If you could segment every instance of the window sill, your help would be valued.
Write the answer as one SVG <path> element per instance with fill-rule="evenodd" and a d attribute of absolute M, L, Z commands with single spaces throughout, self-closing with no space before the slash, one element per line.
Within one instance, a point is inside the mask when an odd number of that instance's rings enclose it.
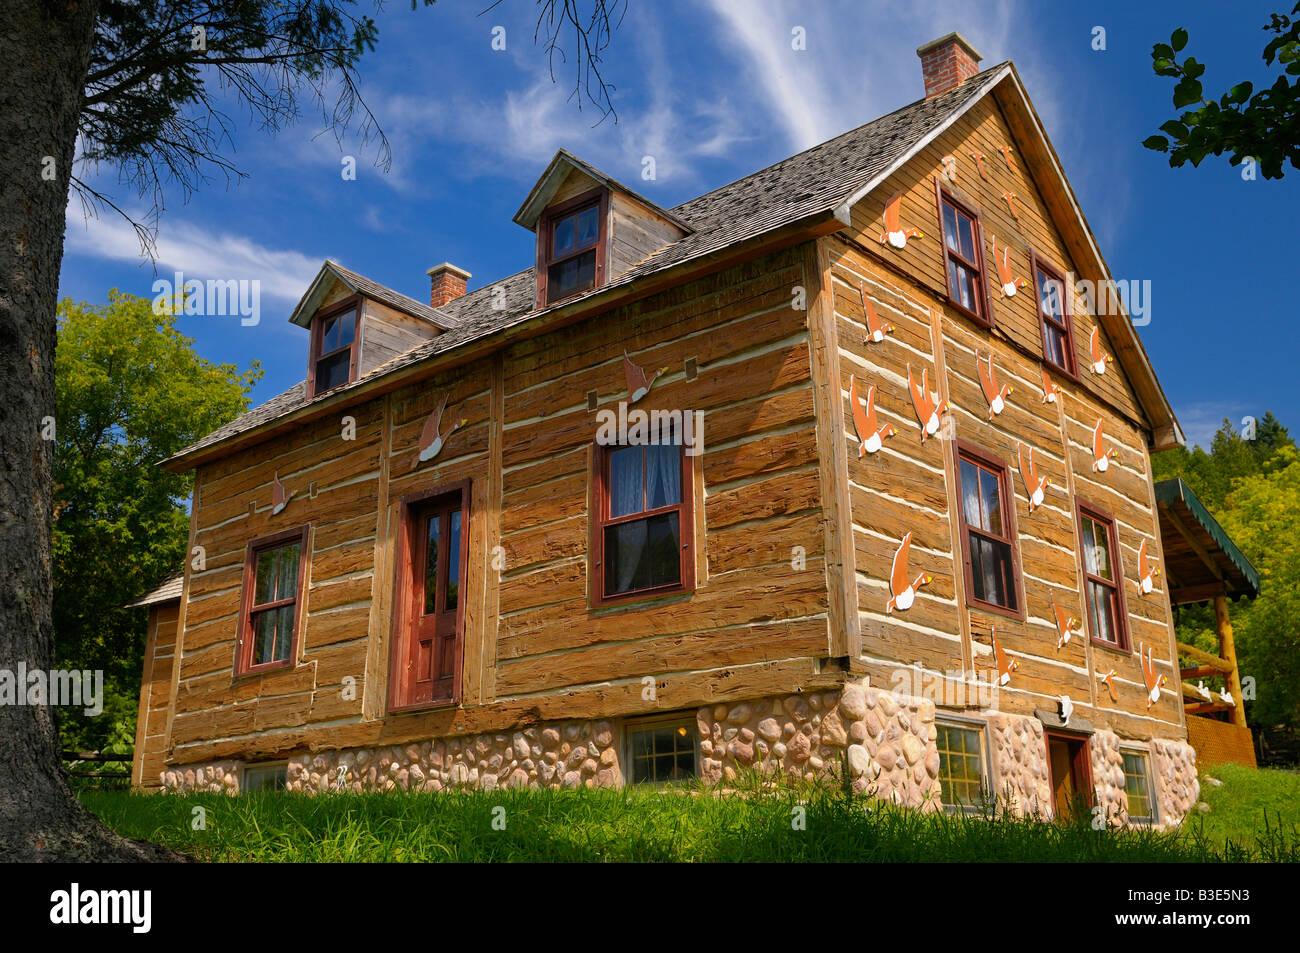
<path fill-rule="evenodd" d="M 950 297 L 948 297 L 947 302 L 949 306 L 981 327 L 987 330 L 992 330 L 996 328 L 996 321 L 991 318 L 986 319 L 978 313 L 971 310 Z"/>
<path fill-rule="evenodd" d="M 298 667 L 292 660 L 286 660 L 282 662 L 269 663 L 242 671 L 236 671 L 231 678 L 236 681 L 274 673 L 293 670 Z"/>
<path fill-rule="evenodd" d="M 1103 648 L 1123 657 L 1131 657 L 1133 653 L 1130 647 L 1121 644 L 1108 642 L 1090 636 L 1089 641 L 1095 647 Z"/>
<path fill-rule="evenodd" d="M 392 715 L 398 715 L 454 709 L 460 707 L 459 701 L 455 699 L 443 699 L 428 702 L 388 707 L 387 714 Z"/>
<path fill-rule="evenodd" d="M 979 611 L 1021 621 L 1026 620 L 1024 610 L 1012 609 L 992 603 L 986 603 L 972 598 L 967 600 L 966 606 L 969 611 Z"/>
<path fill-rule="evenodd" d="M 669 588 L 659 588 L 607 596 L 599 596 L 593 599 L 590 608 L 597 610 L 616 607 L 623 607 L 640 603 L 648 603 L 674 596 L 691 595 L 696 590 L 677 584 Z"/>

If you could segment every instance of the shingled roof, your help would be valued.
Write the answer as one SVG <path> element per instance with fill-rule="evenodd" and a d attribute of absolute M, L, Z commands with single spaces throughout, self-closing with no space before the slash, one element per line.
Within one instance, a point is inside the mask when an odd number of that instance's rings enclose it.
<path fill-rule="evenodd" d="M 938 133 L 1012 70 L 1009 61 L 983 71 L 945 93 L 913 103 L 759 171 L 673 208 L 670 213 L 694 230 L 602 286 L 548 308 L 536 309 L 533 267 L 483 286 L 439 307 L 437 314 L 451 317 L 456 325 L 352 382 L 308 400 L 304 381 L 240 416 L 163 462 L 172 465 L 226 440 L 269 423 L 297 409 L 363 387 L 388 374 L 565 307 L 766 234 L 789 224 L 830 212 L 846 220 L 845 204 L 879 181 L 927 137 Z M 391 295 L 412 300 L 370 281 Z"/>

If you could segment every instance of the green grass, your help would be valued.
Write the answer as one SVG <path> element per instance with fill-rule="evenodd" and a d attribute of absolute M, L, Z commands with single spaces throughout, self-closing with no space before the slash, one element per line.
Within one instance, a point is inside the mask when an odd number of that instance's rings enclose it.
<path fill-rule="evenodd" d="M 1095 832 L 1087 826 L 1059 826 L 1033 821 L 925 814 L 834 791 L 787 787 L 765 793 L 710 794 L 697 791 L 643 789 L 420 794 L 332 794 L 310 797 L 273 792 L 234 798 L 217 795 L 140 795 L 115 792 L 85 792 L 82 800 L 120 834 L 162 843 L 204 860 L 312 862 L 359 861 L 667 861 L 767 862 L 782 861 L 995 861 L 1122 862 L 1300 860 L 1300 840 L 1296 830 L 1297 776 L 1270 777 L 1267 784 L 1249 784 L 1256 775 L 1238 775 L 1230 769 L 1217 774 L 1226 784 L 1205 793 L 1214 810 L 1180 832 Z M 1264 808 L 1281 810 L 1286 829 L 1261 837 L 1264 823 L 1249 818 Z M 194 808 L 206 810 L 206 830 L 193 829 Z M 795 829 L 796 806 L 806 809 L 805 829 Z"/>
<path fill-rule="evenodd" d="M 1183 834 L 1189 840 L 1200 838 L 1222 850 L 1226 842 L 1260 848 L 1259 841 L 1270 842 L 1288 839 L 1293 846 L 1300 837 L 1300 772 L 1274 769 L 1253 770 L 1233 764 L 1225 764 L 1202 770 L 1200 798 L 1210 807 L 1209 813 L 1194 812 L 1183 824 Z M 1207 782 L 1207 777 L 1222 781 L 1221 787 Z"/>

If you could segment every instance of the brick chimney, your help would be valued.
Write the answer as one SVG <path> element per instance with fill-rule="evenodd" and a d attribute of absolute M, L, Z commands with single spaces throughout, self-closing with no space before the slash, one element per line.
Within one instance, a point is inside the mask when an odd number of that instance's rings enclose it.
<path fill-rule="evenodd" d="M 467 289 L 467 282 L 472 274 L 448 262 L 445 262 L 427 270 L 431 280 L 430 301 L 431 307 L 437 308 L 465 294 Z"/>
<path fill-rule="evenodd" d="M 917 54 L 921 58 L 926 98 L 931 98 L 949 90 L 979 72 L 979 63 L 983 56 L 959 33 L 953 32 L 918 47 Z"/>

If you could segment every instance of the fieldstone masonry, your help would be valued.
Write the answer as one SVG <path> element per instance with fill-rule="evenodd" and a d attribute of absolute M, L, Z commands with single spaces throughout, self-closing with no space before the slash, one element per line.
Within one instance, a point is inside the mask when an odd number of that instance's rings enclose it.
<path fill-rule="evenodd" d="M 701 775 L 706 784 L 725 786 L 744 771 L 837 783 L 846 768 L 855 790 L 921 810 L 942 810 L 934 702 L 869 687 L 865 682 L 849 682 L 842 690 L 778 696 L 707 706 L 696 711 Z M 613 720 L 555 723 L 509 732 L 488 733 L 383 747 L 307 752 L 287 759 L 286 787 L 293 792 L 478 789 L 537 787 L 615 787 L 624 783 L 622 726 Z M 1018 814 L 1052 815 L 1052 798 L 1043 724 L 1036 718 L 996 713 L 985 715 L 993 789 L 1000 805 Z M 1161 826 L 1175 825 L 1195 806 L 1199 792 L 1193 748 L 1184 742 L 1156 738 L 1149 748 Z M 1090 735 L 1091 768 L 1098 802 L 1114 824 L 1127 822 L 1127 807 L 1119 736 L 1103 729 Z M 165 790 L 239 793 L 242 763 L 225 760 L 204 765 L 167 768 L 159 778 Z"/>

